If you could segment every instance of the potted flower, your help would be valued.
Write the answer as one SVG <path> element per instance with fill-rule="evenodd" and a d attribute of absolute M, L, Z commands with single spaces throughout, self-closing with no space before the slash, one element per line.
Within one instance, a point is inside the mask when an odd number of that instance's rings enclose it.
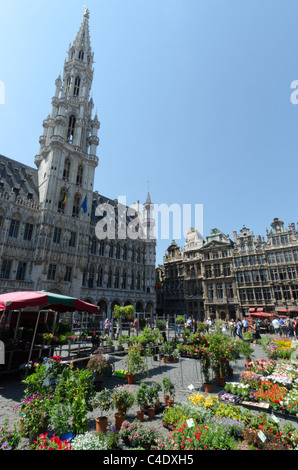
<path fill-rule="evenodd" d="M 31 396 L 27 398 L 22 399 L 21 404 L 16 406 L 15 408 L 20 407 L 20 428 L 21 432 L 25 437 L 29 436 L 29 444 L 33 443 L 39 434 L 46 430 L 47 426 L 48 426 L 50 417 L 49 412 L 51 403 L 54 397 L 50 395 L 43 395 L 39 393 L 36 393 Z"/>
<path fill-rule="evenodd" d="M 251 361 L 251 357 L 254 350 L 251 346 L 249 341 L 242 341 L 239 347 L 240 354 L 244 356 L 246 360 L 246 364 L 248 365 Z"/>
<path fill-rule="evenodd" d="M 93 406 L 96 410 L 98 407 L 101 411 L 101 416 L 97 418 L 96 419 L 96 431 L 105 433 L 107 428 L 108 417 L 107 416 L 103 416 L 103 411 L 109 411 L 112 405 L 112 394 L 111 390 L 105 388 L 105 389 L 101 391 L 96 393 L 93 400 Z"/>
<path fill-rule="evenodd" d="M 145 358 L 141 356 L 141 348 L 140 344 L 135 344 L 131 346 L 130 345 L 127 356 L 127 361 L 126 361 L 128 369 L 127 380 L 129 384 L 133 384 L 135 381 L 135 375 L 138 373 L 143 373 L 147 372 L 146 364 L 144 359 Z"/>
<path fill-rule="evenodd" d="M 131 408 L 134 402 L 134 396 L 131 391 L 124 386 L 118 386 L 113 389 L 112 394 L 112 399 L 113 407 L 118 410 L 115 414 L 115 425 L 117 429 L 120 429 L 123 422 L 126 418 L 126 414 L 127 410 Z"/>
<path fill-rule="evenodd" d="M 170 397 L 174 397 L 175 388 L 173 383 L 172 383 L 170 379 L 166 378 L 163 378 L 162 383 L 164 395 L 164 403 L 168 404 Z"/>
<path fill-rule="evenodd" d="M 148 415 L 149 419 L 153 419 L 155 415 L 155 411 L 158 406 L 159 408 L 159 401 L 158 397 L 161 390 L 161 385 L 158 383 L 153 382 L 148 388 L 147 390 L 148 408 Z"/>

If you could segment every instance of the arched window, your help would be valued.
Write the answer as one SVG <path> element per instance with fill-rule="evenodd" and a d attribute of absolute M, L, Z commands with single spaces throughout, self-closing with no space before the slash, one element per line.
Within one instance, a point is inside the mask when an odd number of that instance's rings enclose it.
<path fill-rule="evenodd" d="M 137 251 L 137 263 L 140 263 L 141 261 L 141 255 L 140 248 L 138 248 Z"/>
<path fill-rule="evenodd" d="M 132 272 L 131 281 L 131 290 L 134 290 L 135 281 L 135 277 L 134 272 Z"/>
<path fill-rule="evenodd" d="M 71 60 L 74 58 L 75 54 L 74 48 L 73 50 L 72 48 L 71 55 Z"/>
<path fill-rule="evenodd" d="M 63 173 L 63 180 L 68 181 L 70 173 L 71 162 L 69 158 L 66 158 L 65 161 Z"/>
<path fill-rule="evenodd" d="M 81 186 L 83 181 L 83 166 L 81 165 L 79 165 L 78 168 L 76 182 L 77 185 Z"/>
<path fill-rule="evenodd" d="M 75 79 L 74 90 L 73 95 L 77 97 L 79 96 L 80 86 L 81 81 L 80 77 L 76 77 Z"/>
<path fill-rule="evenodd" d="M 75 127 L 76 123 L 76 119 L 74 115 L 71 115 L 69 118 L 69 123 L 68 127 L 67 140 L 70 144 L 71 143 L 73 142 Z"/>
<path fill-rule="evenodd" d="M 121 246 L 119 242 L 117 245 L 116 255 L 116 259 L 120 259 L 121 250 Z"/>
<path fill-rule="evenodd" d="M 81 59 L 83 62 L 84 58 L 84 51 L 82 50 L 79 51 L 79 57 L 78 55 L 80 61 Z"/>
<path fill-rule="evenodd" d="M 72 217 L 78 217 L 80 209 L 81 203 L 81 196 L 78 194 L 77 193 L 74 197 L 73 208 Z"/>
<path fill-rule="evenodd" d="M 132 248 L 131 259 L 132 262 L 136 261 L 135 260 L 135 250 L 136 249 Z"/>
<path fill-rule="evenodd" d="M 123 248 L 123 260 L 127 260 L 127 254 L 128 248 L 127 250 L 127 245 L 125 244 Z"/>

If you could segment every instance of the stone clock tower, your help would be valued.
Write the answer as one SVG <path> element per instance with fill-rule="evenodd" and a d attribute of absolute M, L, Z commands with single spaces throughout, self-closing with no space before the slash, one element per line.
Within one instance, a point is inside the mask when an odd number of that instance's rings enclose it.
<path fill-rule="evenodd" d="M 76 256 L 75 271 L 73 275 L 81 285 L 80 274 L 87 262 L 88 247 L 95 168 L 98 166 L 97 147 L 99 145 L 98 132 L 100 125 L 96 114 L 92 119 L 94 104 L 90 96 L 94 72 L 93 67 L 94 55 L 91 49 L 89 27 L 89 11 L 86 9 L 81 26 L 73 43 L 69 45 L 68 55 L 64 63 L 63 78 L 59 76 L 55 83 L 56 87 L 51 112 L 43 123 L 43 134 L 40 138 L 40 148 L 39 153 L 35 158 L 35 163 L 38 169 L 38 183 L 40 206 L 40 230 L 44 234 L 38 242 L 42 246 L 37 247 L 37 263 L 48 265 L 51 260 L 40 260 L 46 252 L 48 256 L 57 254 L 52 264 L 59 266 L 62 278 L 65 274 L 65 269 L 63 265 L 68 262 L 66 253 L 61 254 L 59 248 L 61 244 L 53 243 L 53 238 L 60 233 L 59 229 L 63 229 L 66 240 L 76 233 L 75 245 L 79 252 Z M 41 272 L 39 277 L 43 278 L 46 272 Z M 84 262 L 84 252 L 87 256 Z"/>

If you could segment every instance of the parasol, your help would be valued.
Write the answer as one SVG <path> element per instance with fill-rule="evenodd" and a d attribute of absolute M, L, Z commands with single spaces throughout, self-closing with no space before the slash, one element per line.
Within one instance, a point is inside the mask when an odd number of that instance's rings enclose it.
<path fill-rule="evenodd" d="M 42 307 L 60 312 L 85 311 L 92 313 L 99 313 L 99 307 L 76 298 L 43 291 L 21 291 L 19 292 L 13 292 L 0 295 L 0 311 L 7 310 L 17 310 L 29 307 Z"/>

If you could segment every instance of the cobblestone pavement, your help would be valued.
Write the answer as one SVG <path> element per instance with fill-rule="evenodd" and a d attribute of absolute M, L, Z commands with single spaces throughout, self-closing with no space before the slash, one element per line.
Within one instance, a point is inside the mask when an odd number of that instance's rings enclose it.
<path fill-rule="evenodd" d="M 147 357 L 148 376 L 137 377 L 137 380 L 142 379 L 145 383 L 162 382 L 163 377 L 167 377 L 171 379 L 175 386 L 175 402 L 186 402 L 188 397 L 194 392 L 202 391 L 203 378 L 200 369 L 199 362 L 192 359 L 186 359 L 182 358 L 179 363 L 172 363 L 164 364 Z M 10 427 L 19 420 L 18 413 L 14 408 L 15 405 L 19 404 L 23 396 L 25 385 L 21 383 L 20 377 L 15 376 L 0 376 L 0 426 L 8 417 Z M 153 420 L 149 420 L 147 415 L 144 419 L 144 424 L 151 427 L 155 427 L 164 434 L 169 433 L 162 425 L 161 419 L 162 413 L 156 415 Z M 234 375 L 229 381 L 238 381 L 240 373 L 245 369 L 245 360 L 241 358 L 232 363 Z M 110 388 L 127 383 L 124 379 L 113 376 L 103 380 L 102 387 Z M 256 359 L 267 358 L 265 353 L 260 345 L 256 345 L 251 359 Z M 95 431 L 95 419 L 99 414 L 98 410 L 88 413 L 89 427 L 91 431 Z M 115 370 L 120 370 L 125 369 L 125 358 L 118 355 L 115 364 Z M 132 421 L 136 418 L 137 405 L 134 405 L 127 413 L 127 420 Z M 114 426 L 114 412 L 113 410 L 108 413 L 110 427 Z M 217 394 L 222 389 L 214 383 L 212 394 Z M 138 382 L 130 386 L 132 391 L 136 390 L 138 386 Z M 195 388 L 191 390 L 188 388 L 191 384 Z M 298 427 L 294 421 L 292 424 L 296 427 Z M 283 424 L 282 420 L 279 421 Z"/>

